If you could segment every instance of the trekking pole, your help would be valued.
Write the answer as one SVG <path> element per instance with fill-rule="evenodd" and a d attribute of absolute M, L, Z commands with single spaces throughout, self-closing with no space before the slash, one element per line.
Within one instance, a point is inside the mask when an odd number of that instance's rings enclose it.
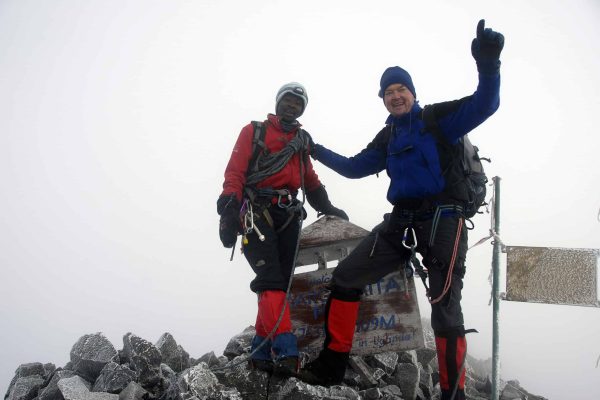
<path fill-rule="evenodd" d="M 493 206 L 493 233 L 494 237 L 493 246 L 493 259 L 492 264 L 493 276 L 492 289 L 493 311 L 493 332 L 492 355 L 492 400 L 499 400 L 499 320 L 499 307 L 500 297 L 499 292 L 500 258 L 500 254 L 502 250 L 502 243 L 499 239 L 500 227 L 500 182 L 501 178 L 497 176 L 493 178 L 494 187 Z"/>

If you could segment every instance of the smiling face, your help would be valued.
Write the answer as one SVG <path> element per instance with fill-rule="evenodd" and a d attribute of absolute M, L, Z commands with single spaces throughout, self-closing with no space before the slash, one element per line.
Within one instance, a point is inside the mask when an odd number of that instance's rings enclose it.
<path fill-rule="evenodd" d="M 302 115 L 304 108 L 304 104 L 303 99 L 290 93 L 286 93 L 281 99 L 277 105 L 276 114 L 278 116 L 284 121 L 288 122 L 292 122 Z"/>
<path fill-rule="evenodd" d="M 409 112 L 414 104 L 415 100 L 414 96 L 408 88 L 402 84 L 396 83 L 397 84 L 392 84 L 387 87 L 384 93 L 384 103 L 387 110 L 395 117 L 399 117 Z"/>

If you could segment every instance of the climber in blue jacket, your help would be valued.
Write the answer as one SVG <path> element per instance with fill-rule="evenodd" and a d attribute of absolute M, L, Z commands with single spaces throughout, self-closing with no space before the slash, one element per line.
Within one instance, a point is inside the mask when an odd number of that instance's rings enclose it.
<path fill-rule="evenodd" d="M 353 157 L 344 157 L 318 144 L 313 145 L 312 157 L 345 177 L 360 178 L 386 170 L 390 180 L 387 198 L 394 210 L 335 268 L 325 313 L 325 339 L 324 346 L 318 357 L 301 370 L 300 378 L 310 383 L 326 385 L 338 384 L 342 381 L 352 344 L 362 288 L 404 265 L 418 252 L 427 271 L 429 283 L 428 297 L 432 307 L 431 322 L 435 337 L 439 368 L 442 399 L 464 399 L 464 387 L 465 377 L 463 365 L 466 352 L 465 329 L 460 301 L 467 249 L 467 232 L 463 210 L 464 200 L 455 184 L 447 181 L 449 176 L 444 172 L 445 160 L 435 136 L 424 129 L 423 110 L 416 100 L 416 93 L 410 73 L 397 66 L 386 69 L 381 77 L 379 95 L 390 114 L 385 127 L 367 147 Z M 471 47 L 479 75 L 477 91 L 463 99 L 437 104 L 434 109 L 439 130 L 452 145 L 491 116 L 499 108 L 500 56 L 504 42 L 503 35 L 485 27 L 485 21 L 480 20 Z"/>

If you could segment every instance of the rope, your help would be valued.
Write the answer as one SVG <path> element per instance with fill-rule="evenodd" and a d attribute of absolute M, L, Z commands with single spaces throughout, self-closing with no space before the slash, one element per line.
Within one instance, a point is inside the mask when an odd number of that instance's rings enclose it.
<path fill-rule="evenodd" d="M 452 280 L 452 274 L 455 264 L 458 247 L 460 240 L 461 233 L 463 224 L 463 218 L 459 218 L 457 230 L 457 234 L 455 240 L 452 257 L 448 271 L 444 288 L 441 294 L 437 298 L 433 299 L 429 299 L 429 303 L 432 304 L 439 303 L 446 294 L 450 288 Z"/>
<path fill-rule="evenodd" d="M 257 171 L 251 173 L 247 176 L 246 185 L 251 186 L 282 170 L 284 167 L 295 154 L 307 148 L 308 138 L 303 130 L 299 129 L 295 137 L 287 143 L 287 144 L 281 151 L 268 154 L 263 156 L 258 159 L 258 166 Z"/>

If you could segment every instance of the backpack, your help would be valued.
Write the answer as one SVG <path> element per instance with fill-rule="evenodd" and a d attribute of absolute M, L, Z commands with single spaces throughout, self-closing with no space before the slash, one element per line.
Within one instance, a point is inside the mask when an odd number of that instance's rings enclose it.
<path fill-rule="evenodd" d="M 427 132 L 432 134 L 436 140 L 442 173 L 447 186 L 441 194 L 434 196 L 434 200 L 438 198 L 447 199 L 454 199 L 462 202 L 464 216 L 469 219 L 476 215 L 481 207 L 488 204 L 485 201 L 487 191 L 486 186 L 488 180 L 481 161 L 486 160 L 490 163 L 490 159 L 479 157 L 478 148 L 472 144 L 467 134 L 460 138 L 456 144 L 451 144 L 444 135 L 439 127 L 438 120 L 457 109 L 466 98 L 458 100 L 434 104 L 425 106 L 422 112 L 421 117 L 424 123 L 423 133 Z M 370 146 L 386 150 L 392 133 L 392 128 L 390 124 L 381 130 Z"/>
<path fill-rule="evenodd" d="M 471 218 L 477 214 L 482 206 L 486 205 L 487 184 L 488 180 L 481 161 L 486 160 L 490 163 L 490 159 L 480 157 L 478 147 L 473 145 L 467 135 L 462 136 L 455 144 L 451 144 L 443 134 L 438 123 L 439 119 L 455 109 L 464 99 L 436 104 L 425 106 L 422 113 L 424 125 L 424 131 L 432 134 L 436 139 L 440 156 L 440 164 L 442 168 L 442 173 L 446 182 L 445 195 L 463 201 L 463 210 L 466 218 Z"/>

